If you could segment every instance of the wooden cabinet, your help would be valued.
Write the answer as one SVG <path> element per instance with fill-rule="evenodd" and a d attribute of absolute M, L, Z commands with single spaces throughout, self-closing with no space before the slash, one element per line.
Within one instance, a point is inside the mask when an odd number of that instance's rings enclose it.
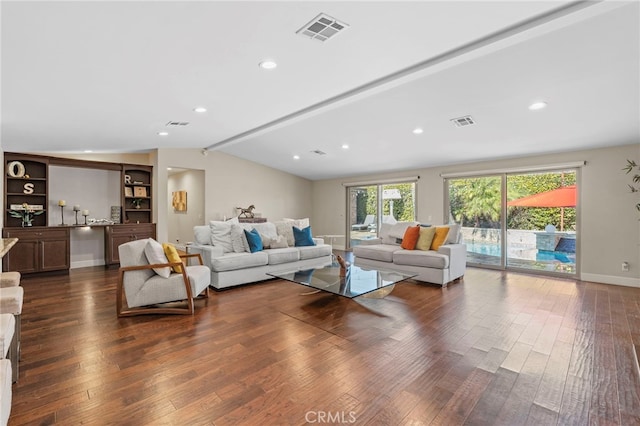
<path fill-rule="evenodd" d="M 110 265 L 119 264 L 119 259 L 118 246 L 122 244 L 130 241 L 148 238 L 156 239 L 156 225 L 153 223 L 141 223 L 139 224 L 123 224 L 107 226 L 105 228 L 105 265 Z"/>
<path fill-rule="evenodd" d="M 16 245 L 3 257 L 3 271 L 17 271 L 25 274 L 38 272 L 61 271 L 68 271 L 70 267 L 70 229 L 66 227 L 55 228 L 51 227 L 33 227 L 29 228 L 3 228 L 3 238 L 18 238 Z"/>
<path fill-rule="evenodd" d="M 6 227 L 22 227 L 22 218 L 12 216 L 11 212 L 15 211 L 22 215 L 24 203 L 28 204 L 33 211 L 31 214 L 33 226 L 47 226 L 47 198 L 48 186 L 47 182 L 48 168 L 48 158 L 44 157 L 6 153 L 4 157 L 5 163 L 5 172 L 4 223 Z"/>
<path fill-rule="evenodd" d="M 125 224 L 151 223 L 153 220 L 152 207 L 153 209 L 152 196 L 152 166 L 130 165 L 124 164 L 122 168 L 122 175 L 123 189 L 122 194 L 123 220 Z"/>

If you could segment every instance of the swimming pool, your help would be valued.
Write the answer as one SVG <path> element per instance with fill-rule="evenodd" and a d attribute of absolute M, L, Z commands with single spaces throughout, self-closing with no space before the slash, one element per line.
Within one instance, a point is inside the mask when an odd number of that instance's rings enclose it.
<path fill-rule="evenodd" d="M 558 261 L 562 263 L 575 263 L 575 253 L 570 253 L 551 251 L 542 251 L 534 248 L 528 249 L 507 247 L 507 256 L 510 258 L 540 261 Z M 493 243 L 467 243 L 467 251 L 478 254 L 497 257 L 501 257 L 501 248 L 499 244 Z"/>

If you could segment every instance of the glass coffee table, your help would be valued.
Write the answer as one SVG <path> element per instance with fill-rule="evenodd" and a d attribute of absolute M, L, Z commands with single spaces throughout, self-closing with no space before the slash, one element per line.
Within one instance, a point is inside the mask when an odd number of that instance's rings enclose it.
<path fill-rule="evenodd" d="M 396 283 L 417 276 L 410 274 L 388 270 L 382 270 L 369 268 L 365 269 L 352 265 L 348 268 L 345 276 L 340 276 L 340 265 L 333 264 L 322 268 L 303 270 L 291 272 L 269 273 L 268 275 L 318 290 L 328 292 L 348 298 L 355 298 L 360 296 L 383 297 L 390 293 Z"/>

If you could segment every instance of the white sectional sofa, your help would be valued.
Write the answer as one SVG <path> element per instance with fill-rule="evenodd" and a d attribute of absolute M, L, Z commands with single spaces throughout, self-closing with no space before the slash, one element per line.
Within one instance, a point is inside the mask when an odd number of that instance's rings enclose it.
<path fill-rule="evenodd" d="M 372 267 L 416 274 L 415 280 L 438 284 L 444 287 L 449 283 L 463 276 L 466 268 L 466 245 L 461 242 L 460 225 L 443 225 L 450 228 L 445 242 L 435 250 L 406 250 L 401 247 L 401 242 L 407 227 L 419 225 L 417 222 L 399 222 L 394 225 L 383 223 L 380 230 L 379 238 L 363 241 L 361 245 L 355 246 L 353 250 L 356 265 L 363 267 Z"/>
<path fill-rule="evenodd" d="M 194 227 L 194 244 L 189 246 L 189 253 L 200 253 L 204 263 L 211 271 L 211 286 L 218 289 L 265 280 L 274 278 L 267 273 L 286 272 L 322 267 L 331 264 L 332 248 L 321 239 L 313 238 L 314 245 L 296 246 L 292 229 L 294 225 L 305 226 L 295 221 L 285 221 L 248 224 L 241 224 L 235 220 L 226 222 L 213 221 L 208 225 Z M 256 252 L 250 252 L 246 238 L 242 239 L 244 230 L 257 229 L 266 248 Z"/>

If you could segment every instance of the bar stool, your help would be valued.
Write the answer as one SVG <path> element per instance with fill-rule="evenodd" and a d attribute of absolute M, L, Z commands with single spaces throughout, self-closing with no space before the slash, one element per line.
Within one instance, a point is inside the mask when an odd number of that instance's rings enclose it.
<path fill-rule="evenodd" d="M 10 287 L 0 288 L 0 311 L 4 314 L 13 314 L 15 321 L 14 335 L 13 337 L 15 341 L 15 347 L 14 351 L 15 355 L 11 359 L 15 366 L 13 373 L 13 377 L 17 382 L 18 374 L 18 362 L 21 356 L 21 316 L 24 294 L 24 289 L 20 286 L 16 286 L 14 287 Z"/>
<path fill-rule="evenodd" d="M 0 272 L 0 288 L 20 286 L 21 275 L 20 272 L 14 271 L 10 271 L 8 272 Z"/>
<path fill-rule="evenodd" d="M 0 359 L 9 359 L 11 363 L 13 375 L 12 376 L 12 381 L 16 383 L 18 376 L 17 342 L 14 337 L 15 333 L 15 319 L 14 315 L 7 313 L 2 313 L 0 316 Z"/>
<path fill-rule="evenodd" d="M 0 359 L 0 425 L 7 425 L 11 409 L 12 397 L 12 373 L 11 362 L 7 359 Z"/>

